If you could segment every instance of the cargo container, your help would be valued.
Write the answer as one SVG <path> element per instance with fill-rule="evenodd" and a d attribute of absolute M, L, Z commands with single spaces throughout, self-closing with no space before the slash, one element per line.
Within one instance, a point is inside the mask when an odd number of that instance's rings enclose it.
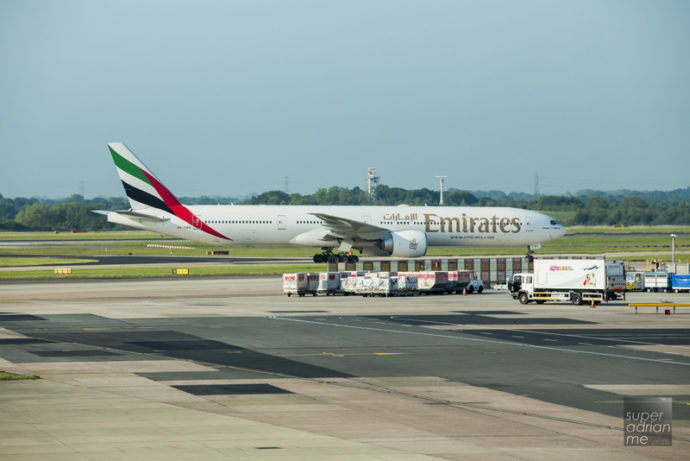
<path fill-rule="evenodd" d="M 289 297 L 294 294 L 296 294 L 300 296 L 304 296 L 307 291 L 307 273 L 284 273 L 283 276 L 283 292 Z"/>
<path fill-rule="evenodd" d="M 398 285 L 397 281 L 397 277 L 372 277 L 367 275 L 367 276 L 354 278 L 355 281 L 354 286 L 354 293 L 365 296 L 391 296 L 397 294 Z"/>
<path fill-rule="evenodd" d="M 671 279 L 671 288 L 675 293 L 682 292 L 690 292 L 690 275 L 680 274 L 672 274 Z"/>
<path fill-rule="evenodd" d="M 448 271 L 421 271 L 415 273 L 409 274 L 417 276 L 417 286 L 419 291 L 423 293 L 440 292 L 451 292 L 451 288 L 452 284 L 449 282 Z"/>
<path fill-rule="evenodd" d="M 320 280 L 320 273 L 307 273 L 307 284 L 306 293 L 316 296 L 318 291 Z"/>
<path fill-rule="evenodd" d="M 326 272 L 324 273 L 319 273 L 319 281 L 318 286 L 316 292 L 319 294 L 332 295 L 336 294 L 339 290 L 341 283 L 341 278 L 340 273 L 336 272 Z"/>
<path fill-rule="evenodd" d="M 402 295 L 413 295 L 418 293 L 418 280 L 416 275 L 404 275 L 398 274 L 397 279 L 397 292 Z"/>
<path fill-rule="evenodd" d="M 651 292 L 661 292 L 659 291 L 668 292 L 670 289 L 670 274 L 666 272 L 646 272 L 644 275 L 644 290 Z"/>

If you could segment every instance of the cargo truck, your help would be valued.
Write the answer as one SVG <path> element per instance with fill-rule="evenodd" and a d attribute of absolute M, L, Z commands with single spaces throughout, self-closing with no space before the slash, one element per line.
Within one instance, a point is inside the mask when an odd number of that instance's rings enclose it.
<path fill-rule="evenodd" d="M 625 270 L 623 260 L 587 259 L 534 259 L 534 273 L 517 273 L 509 280 L 508 287 L 513 298 L 519 300 L 523 305 L 532 301 L 541 304 L 547 301 L 570 302 L 575 305 L 592 302 L 598 303 L 625 297 Z"/>

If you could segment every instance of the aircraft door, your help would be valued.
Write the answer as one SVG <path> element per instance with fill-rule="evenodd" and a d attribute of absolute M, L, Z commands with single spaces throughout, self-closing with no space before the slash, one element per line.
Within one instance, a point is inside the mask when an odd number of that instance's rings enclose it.
<path fill-rule="evenodd" d="M 277 228 L 280 230 L 285 230 L 287 227 L 286 215 L 280 215 L 278 216 L 277 217 Z"/>
<path fill-rule="evenodd" d="M 203 225 L 203 221 L 198 217 L 194 215 L 193 214 L 192 220 L 192 224 L 195 228 L 200 229 L 201 229 Z"/>
<path fill-rule="evenodd" d="M 369 224 L 371 221 L 371 217 L 369 216 L 362 216 L 362 222 L 366 224 Z"/>
<path fill-rule="evenodd" d="M 533 232 L 534 229 L 532 217 L 528 217 L 530 216 L 526 217 L 525 216 L 524 222 L 525 230 L 528 232 Z"/>

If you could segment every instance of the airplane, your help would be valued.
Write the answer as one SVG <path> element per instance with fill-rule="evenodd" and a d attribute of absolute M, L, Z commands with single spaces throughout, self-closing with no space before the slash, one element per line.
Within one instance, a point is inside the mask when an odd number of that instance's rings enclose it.
<path fill-rule="evenodd" d="M 429 247 L 508 247 L 527 246 L 529 256 L 531 248 L 537 248 L 543 243 L 565 235 L 565 228 L 548 215 L 528 210 L 504 207 L 399 206 L 244 205 L 183 205 L 124 143 L 108 143 L 108 147 L 125 190 L 131 209 L 117 211 L 93 210 L 106 216 L 109 222 L 146 230 L 191 241 L 202 242 L 218 246 L 249 245 L 291 245 L 320 248 L 321 252 L 314 255 L 313 262 L 355 262 L 359 259 L 351 250 L 358 250 L 361 255 L 412 258 L 424 256 Z"/>

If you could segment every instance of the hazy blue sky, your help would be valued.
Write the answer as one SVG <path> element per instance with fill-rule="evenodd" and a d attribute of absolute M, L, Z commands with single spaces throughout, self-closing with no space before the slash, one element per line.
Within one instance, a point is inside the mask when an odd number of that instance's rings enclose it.
<path fill-rule="evenodd" d="M 240 195 L 283 188 L 288 175 L 290 192 L 308 193 L 331 185 L 364 187 L 367 167 L 377 166 L 382 182 L 391 186 L 439 188 L 435 175 L 447 175 L 447 187 L 533 192 L 535 174 L 539 173 L 541 193 L 559 194 L 580 189 L 672 189 L 690 186 L 690 0 L 631 0 L 501 0 L 226 1 L 62 1 L 0 0 L 0 192 L 5 196 L 66 196 L 78 192 L 82 180 L 87 197 L 124 195 L 105 145 L 110 141 L 124 141 L 177 196 Z"/>

